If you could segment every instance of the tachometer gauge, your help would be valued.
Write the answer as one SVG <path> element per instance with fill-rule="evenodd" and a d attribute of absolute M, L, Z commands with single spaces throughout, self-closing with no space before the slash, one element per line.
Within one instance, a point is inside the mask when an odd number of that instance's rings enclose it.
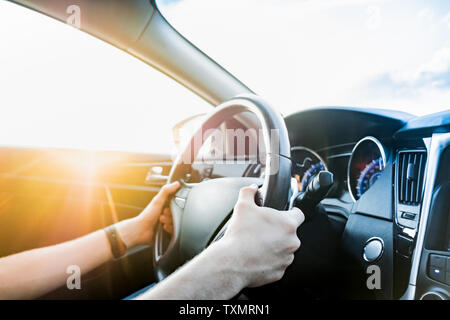
<path fill-rule="evenodd" d="M 318 154 L 312 150 L 305 147 L 291 147 L 292 171 L 293 176 L 297 181 L 298 187 L 298 191 L 301 192 L 306 188 L 311 178 L 321 171 L 328 170 L 326 165 L 322 158 Z"/>
<path fill-rule="evenodd" d="M 386 164 L 385 153 L 383 146 L 375 137 L 365 137 L 356 144 L 353 150 L 348 167 L 348 185 L 350 194 L 355 201 L 359 199 L 376 181 L 384 170 Z"/>
<path fill-rule="evenodd" d="M 384 168 L 383 161 L 382 157 L 379 158 L 373 161 L 366 165 L 365 169 L 361 172 L 360 176 L 357 181 L 356 189 L 358 198 L 360 198 L 375 182 L 381 174 Z"/>

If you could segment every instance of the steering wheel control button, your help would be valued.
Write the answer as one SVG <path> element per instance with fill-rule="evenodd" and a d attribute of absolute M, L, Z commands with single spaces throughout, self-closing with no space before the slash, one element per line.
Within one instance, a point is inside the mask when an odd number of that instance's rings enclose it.
<path fill-rule="evenodd" d="M 384 244 L 381 238 L 372 238 L 367 241 L 363 251 L 363 256 L 364 260 L 370 263 L 373 262 L 377 261 L 382 255 L 384 251 Z"/>
<path fill-rule="evenodd" d="M 189 193 L 189 190 L 187 188 L 183 188 L 179 190 L 176 194 L 177 199 L 178 198 L 181 198 L 186 199 Z"/>
<path fill-rule="evenodd" d="M 183 208 L 185 207 L 185 202 L 187 201 L 183 198 L 177 197 L 175 197 L 175 203 L 178 207 Z"/>

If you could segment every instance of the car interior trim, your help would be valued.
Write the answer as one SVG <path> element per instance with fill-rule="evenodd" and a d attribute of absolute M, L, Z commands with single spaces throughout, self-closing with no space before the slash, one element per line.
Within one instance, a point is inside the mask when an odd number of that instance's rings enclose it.
<path fill-rule="evenodd" d="M 409 284 L 405 294 L 400 298 L 404 300 L 414 300 L 415 298 L 417 280 L 420 262 L 426 231 L 428 219 L 431 207 L 431 203 L 440 157 L 443 151 L 450 143 L 450 133 L 438 133 L 431 136 L 431 145 L 426 144 L 428 149 L 428 160 L 426 166 L 426 174 L 424 184 L 424 194 L 417 235 L 416 246 L 413 253 L 412 262 Z"/>

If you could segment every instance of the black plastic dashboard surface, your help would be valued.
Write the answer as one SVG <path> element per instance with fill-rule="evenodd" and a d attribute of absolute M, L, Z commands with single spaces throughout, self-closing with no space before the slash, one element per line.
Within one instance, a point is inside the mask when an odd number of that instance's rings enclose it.
<path fill-rule="evenodd" d="M 349 143 L 355 143 L 365 136 L 374 136 L 381 140 L 385 138 L 392 139 L 394 133 L 406 125 L 408 121 L 415 117 L 410 114 L 402 112 L 379 109 L 374 109 L 343 107 L 322 107 L 320 108 L 310 109 L 298 112 L 290 115 L 285 118 L 286 125 L 288 129 L 291 146 L 305 146 L 314 150 Z"/>

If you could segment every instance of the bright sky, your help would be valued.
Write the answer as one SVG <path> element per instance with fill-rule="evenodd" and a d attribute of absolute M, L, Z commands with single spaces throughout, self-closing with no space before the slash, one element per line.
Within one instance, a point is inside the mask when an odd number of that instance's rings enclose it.
<path fill-rule="evenodd" d="M 286 114 L 308 107 L 324 105 L 343 105 L 394 108 L 420 115 L 450 108 L 450 2 L 445 0 L 334 0 L 159 0 L 158 4 L 163 13 L 178 30 L 254 90 L 271 101 L 275 107 Z M 147 152 L 168 152 L 172 151 L 171 126 L 191 114 L 209 111 L 209 105 L 173 81 L 128 55 L 75 29 L 23 8 L 0 0 L 0 144 L 124 150 Z"/>
<path fill-rule="evenodd" d="M 9 2 L 0 1 L 0 145 L 61 147 L 165 153 L 173 151 L 172 130 L 173 125 L 193 114 L 206 112 L 213 109 L 210 105 L 174 81 L 140 61 L 116 48 L 67 25 Z"/>
<path fill-rule="evenodd" d="M 450 108 L 450 1 L 446 0 L 212 0 L 158 0 L 160 9 L 170 22 L 189 39 L 254 90 L 268 99 L 285 114 L 297 111 L 302 108 L 327 105 L 378 107 L 402 110 L 419 115 Z"/>

